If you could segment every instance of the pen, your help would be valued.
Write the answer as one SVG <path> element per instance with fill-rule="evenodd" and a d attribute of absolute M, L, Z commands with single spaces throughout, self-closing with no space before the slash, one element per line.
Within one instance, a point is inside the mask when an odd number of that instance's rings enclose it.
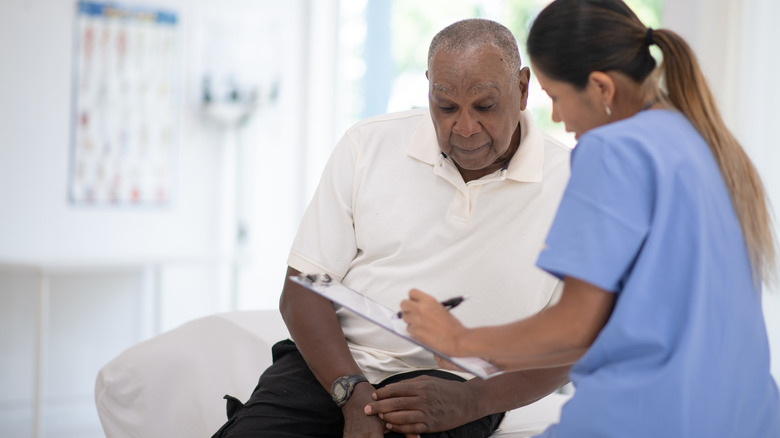
<path fill-rule="evenodd" d="M 447 310 L 453 309 L 463 302 L 463 301 L 469 297 L 466 296 L 457 296 L 441 302 L 439 303 Z M 397 318 L 402 318 L 402 311 L 398 311 L 396 315 Z"/>

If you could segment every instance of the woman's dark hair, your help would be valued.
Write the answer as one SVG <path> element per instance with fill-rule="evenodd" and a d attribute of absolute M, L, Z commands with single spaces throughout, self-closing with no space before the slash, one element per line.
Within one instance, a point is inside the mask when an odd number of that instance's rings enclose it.
<path fill-rule="evenodd" d="M 755 168 L 747 155 L 723 121 L 712 94 L 690 47 L 678 34 L 666 29 L 649 30 L 624 2 L 620 0 L 556 0 L 541 11 L 531 28 L 527 42 L 527 48 L 532 64 L 546 76 L 554 80 L 568 83 L 580 90 L 586 86 L 591 72 L 620 71 L 640 84 L 652 86 L 659 96 L 684 114 L 705 140 L 718 164 L 743 232 L 756 279 L 775 280 L 775 247 L 773 229 L 763 185 Z M 658 45 L 663 57 L 663 63 L 658 70 L 649 49 L 652 44 Z M 660 85 L 662 79 L 667 93 L 662 95 Z"/>
<path fill-rule="evenodd" d="M 641 83 L 657 66 L 646 42 L 646 28 L 635 14 L 621 1 L 558 0 L 552 3 L 539 14 L 532 26 L 527 43 L 527 49 L 532 62 L 550 78 L 571 84 L 578 89 L 584 88 L 592 71 L 619 71 Z"/>

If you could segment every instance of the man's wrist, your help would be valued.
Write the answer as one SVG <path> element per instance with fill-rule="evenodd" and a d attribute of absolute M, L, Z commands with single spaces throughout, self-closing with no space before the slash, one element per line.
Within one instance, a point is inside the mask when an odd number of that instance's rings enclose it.
<path fill-rule="evenodd" d="M 373 401 L 372 395 L 376 388 L 368 382 L 361 382 L 356 384 L 352 395 L 341 408 L 343 410 L 348 409 L 355 409 L 360 412 L 364 411 L 366 405 Z"/>

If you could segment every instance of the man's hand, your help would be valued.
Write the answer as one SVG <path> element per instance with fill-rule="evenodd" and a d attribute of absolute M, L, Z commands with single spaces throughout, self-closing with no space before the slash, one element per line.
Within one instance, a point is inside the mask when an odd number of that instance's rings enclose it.
<path fill-rule="evenodd" d="M 385 426 L 385 422 L 379 417 L 374 415 L 367 415 L 364 411 L 365 406 L 373 401 L 372 396 L 374 389 L 372 385 L 366 382 L 361 382 L 355 386 L 353 394 L 342 408 L 342 412 L 344 417 L 344 438 L 379 438 L 383 437 L 387 430 Z"/>
<path fill-rule="evenodd" d="M 427 376 L 420 376 L 415 378 L 391 384 L 374 392 L 376 400 L 365 407 L 365 414 L 376 415 L 386 423 L 389 430 L 413 436 L 416 434 L 446 431 L 475 420 L 481 417 L 477 412 L 470 386 L 460 382 Z"/>

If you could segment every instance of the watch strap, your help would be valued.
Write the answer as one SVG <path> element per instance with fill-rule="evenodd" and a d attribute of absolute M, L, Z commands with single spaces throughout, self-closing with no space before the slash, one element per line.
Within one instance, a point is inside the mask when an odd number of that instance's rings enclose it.
<path fill-rule="evenodd" d="M 347 403 L 353 392 L 356 385 L 362 382 L 368 382 L 367 378 L 361 374 L 353 374 L 338 377 L 333 383 L 331 387 L 331 396 L 336 404 L 340 407 Z M 336 395 L 336 387 L 340 387 L 344 389 L 344 394 L 340 397 Z"/>

